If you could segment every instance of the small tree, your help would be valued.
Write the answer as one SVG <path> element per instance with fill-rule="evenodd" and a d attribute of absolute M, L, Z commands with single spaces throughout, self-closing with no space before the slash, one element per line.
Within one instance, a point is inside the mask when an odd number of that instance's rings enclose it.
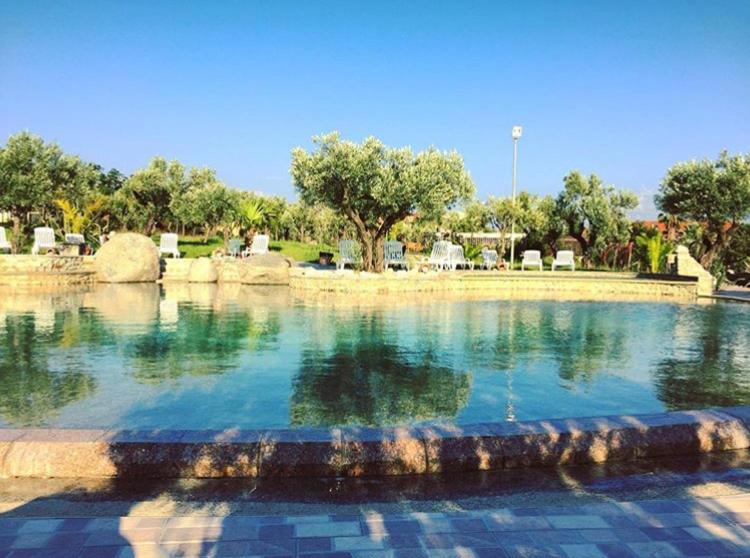
<path fill-rule="evenodd" d="M 564 178 L 564 189 L 559 195 L 556 201 L 558 214 L 565 224 L 566 232 L 578 241 L 584 256 L 589 262 L 602 255 L 609 244 L 628 242 L 630 221 L 626 212 L 638 206 L 638 197 L 628 190 L 618 190 L 611 186 L 606 186 L 598 176 L 593 174 L 586 178 L 579 171 L 573 171 Z"/>
<path fill-rule="evenodd" d="M 662 233 L 657 228 L 651 228 L 643 231 L 642 233 L 635 237 L 635 241 L 640 250 L 640 254 L 641 258 L 647 266 L 650 273 L 655 274 L 665 269 L 668 254 L 675 248 L 671 242 L 664 240 Z"/>
<path fill-rule="evenodd" d="M 750 217 L 750 155 L 729 156 L 726 152 L 722 152 L 716 161 L 704 160 L 677 164 L 670 168 L 660 186 L 659 192 L 655 198 L 656 205 L 664 212 L 682 219 L 697 222 L 703 230 L 700 240 L 703 249 L 696 255 L 707 270 L 728 250 L 732 237 L 742 222 Z"/>
<path fill-rule="evenodd" d="M 303 201 L 311 205 L 321 203 L 341 212 L 354 224 L 363 251 L 363 269 L 367 271 L 383 271 L 383 243 L 392 226 L 417 210 L 422 215 L 438 215 L 457 202 L 468 198 L 474 193 L 474 186 L 459 154 L 455 152 L 441 152 L 432 148 L 414 155 L 410 148 L 392 149 L 371 136 L 359 144 L 348 141 L 341 141 L 337 132 L 312 138 L 317 148 L 311 153 L 297 147 L 292 153 L 291 173 L 295 185 Z"/>
<path fill-rule="evenodd" d="M 121 222 L 127 227 L 140 229 L 148 236 L 152 235 L 158 226 L 174 225 L 176 220 L 173 211 L 173 200 L 178 199 L 185 194 L 188 187 L 188 183 L 185 176 L 185 168 L 177 161 L 167 161 L 161 157 L 154 157 L 146 168 L 137 170 L 130 176 L 116 193 L 113 200 Z"/>

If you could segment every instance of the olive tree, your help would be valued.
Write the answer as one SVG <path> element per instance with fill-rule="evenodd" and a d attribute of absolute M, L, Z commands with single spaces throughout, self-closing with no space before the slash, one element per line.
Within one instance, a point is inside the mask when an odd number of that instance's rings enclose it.
<path fill-rule="evenodd" d="M 443 152 L 430 148 L 415 155 L 409 147 L 397 149 L 387 147 L 374 137 L 369 137 L 360 144 L 341 140 L 337 132 L 312 138 L 316 148 L 310 153 L 299 147 L 292 151 L 291 175 L 302 200 L 311 205 L 322 203 L 343 214 L 353 223 L 362 248 L 363 269 L 367 271 L 383 271 L 383 243 L 390 229 L 397 223 L 416 211 L 423 215 L 438 215 L 459 201 L 469 199 L 475 189 L 472 179 L 466 170 L 461 156 L 455 151 Z"/>
<path fill-rule="evenodd" d="M 707 269 L 728 250 L 733 236 L 742 223 L 750 217 L 750 154 L 731 156 L 723 152 L 716 161 L 707 160 L 679 163 L 670 168 L 662 182 L 655 200 L 657 207 L 666 213 L 682 219 L 697 222 L 703 231 L 699 238 L 703 248 L 698 255 L 701 263 Z"/>
<path fill-rule="evenodd" d="M 161 157 L 154 157 L 146 168 L 136 170 L 124 183 L 114 196 L 114 203 L 121 223 L 128 228 L 137 228 L 141 230 L 148 236 L 152 235 L 158 226 L 167 226 L 177 221 L 173 212 L 172 201 L 185 194 L 188 187 L 184 166 L 177 161 L 167 161 Z"/>
<path fill-rule="evenodd" d="M 56 143 L 47 143 L 40 137 L 24 131 L 9 137 L 6 145 L 0 148 L 0 209 L 10 212 L 13 225 L 12 243 L 15 251 L 19 248 L 27 216 L 33 212 L 39 214 L 44 222 L 48 220 L 53 212 L 58 211 L 54 201 L 62 197 L 74 204 L 83 204 L 88 196 L 96 189 L 100 174 L 94 165 L 82 161 L 77 157 L 65 154 Z"/>
<path fill-rule="evenodd" d="M 626 212 L 638 206 L 638 198 L 634 193 L 626 190 L 619 190 L 607 185 L 595 174 L 586 177 L 576 170 L 564 177 L 564 188 L 556 200 L 557 214 L 564 223 L 565 232 L 577 240 L 587 261 L 591 261 L 604 253 L 607 246 L 613 243 L 624 242 L 629 240 L 630 221 Z"/>

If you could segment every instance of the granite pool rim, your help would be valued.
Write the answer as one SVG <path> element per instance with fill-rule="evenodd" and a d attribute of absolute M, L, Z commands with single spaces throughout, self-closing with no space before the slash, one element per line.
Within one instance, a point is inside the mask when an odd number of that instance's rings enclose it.
<path fill-rule="evenodd" d="M 123 430 L 44 428 L 0 428 L 0 477 L 67 478 L 172 478 L 343 477 L 451 473 L 596 463 L 750 449 L 750 405 L 646 414 L 485 423 L 466 425 L 433 425 L 390 427 L 367 427 L 347 426 L 326 428 L 189 430 Z"/>

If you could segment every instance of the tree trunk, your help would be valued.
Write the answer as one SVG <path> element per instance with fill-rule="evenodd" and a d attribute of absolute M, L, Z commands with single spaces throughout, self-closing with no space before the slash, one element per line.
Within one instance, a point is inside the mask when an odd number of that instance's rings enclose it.
<path fill-rule="evenodd" d="M 726 231 L 719 231 L 716 236 L 716 241 L 712 242 L 709 240 L 708 242 L 704 242 L 706 249 L 702 256 L 698 260 L 704 268 L 708 270 L 711 268 L 714 262 L 719 256 L 723 255 L 729 245 L 734 227 L 733 225 L 731 228 Z M 710 235 L 704 235 L 705 239 Z"/>
<path fill-rule="evenodd" d="M 18 254 L 20 250 L 21 223 L 21 218 L 15 215 L 12 216 L 13 228 L 13 237 L 11 242 L 12 246 L 12 250 L 14 254 Z"/>

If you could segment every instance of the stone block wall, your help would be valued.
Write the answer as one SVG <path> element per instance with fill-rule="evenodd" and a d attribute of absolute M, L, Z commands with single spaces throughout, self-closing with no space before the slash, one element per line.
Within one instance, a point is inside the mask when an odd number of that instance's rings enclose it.
<path fill-rule="evenodd" d="M 41 255 L 0 255 L 0 285 L 29 286 L 52 284 L 71 285 L 94 282 L 93 258 L 77 256 Z"/>

